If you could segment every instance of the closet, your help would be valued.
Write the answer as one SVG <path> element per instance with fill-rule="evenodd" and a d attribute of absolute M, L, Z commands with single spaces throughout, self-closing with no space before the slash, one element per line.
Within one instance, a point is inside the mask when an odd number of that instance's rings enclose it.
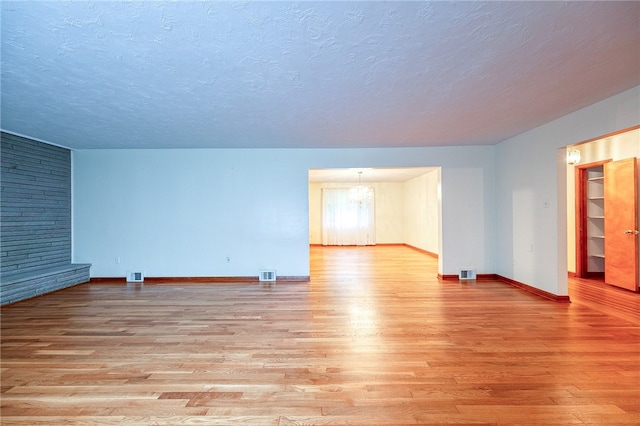
<path fill-rule="evenodd" d="M 638 291 L 638 246 L 637 161 L 635 157 L 617 161 L 606 160 L 575 167 L 576 180 L 576 277 L 587 278 L 602 277 L 606 283 L 634 291 Z"/>
<path fill-rule="evenodd" d="M 585 169 L 586 175 L 586 227 L 587 275 L 591 275 L 604 276 L 605 268 L 605 238 L 604 193 L 604 165 L 599 165 Z"/>

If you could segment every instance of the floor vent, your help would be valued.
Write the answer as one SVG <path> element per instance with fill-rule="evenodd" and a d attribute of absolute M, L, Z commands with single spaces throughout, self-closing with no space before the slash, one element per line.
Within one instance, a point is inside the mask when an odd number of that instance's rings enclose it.
<path fill-rule="evenodd" d="M 476 270 L 474 269 L 461 269 L 459 273 L 459 279 L 462 280 L 475 280 L 476 278 Z"/>
<path fill-rule="evenodd" d="M 259 276 L 259 281 L 276 281 L 276 271 L 274 270 L 261 270 Z"/>
<path fill-rule="evenodd" d="M 128 271 L 127 274 L 127 282 L 144 282 L 144 272 L 142 271 Z"/>

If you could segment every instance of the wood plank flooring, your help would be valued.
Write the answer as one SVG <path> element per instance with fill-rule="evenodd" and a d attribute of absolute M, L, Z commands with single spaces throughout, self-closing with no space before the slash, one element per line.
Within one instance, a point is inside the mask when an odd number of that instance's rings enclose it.
<path fill-rule="evenodd" d="M 549 425 L 572 424 L 629 425 L 640 422 L 640 322 L 614 316 L 579 303 L 566 304 L 551 302 L 500 282 L 441 282 L 436 279 L 436 260 L 409 247 L 381 247 L 361 248 L 311 248 L 311 282 L 263 284 L 85 284 L 5 307 L 1 311 L 1 419 L 3 425 L 110 424 L 287 425 L 542 424 Z"/>
<path fill-rule="evenodd" d="M 591 279 L 573 278 L 569 277 L 568 282 L 569 294 L 572 301 L 610 315 L 618 317 L 634 322 L 640 322 L 640 294 L 636 292 L 631 291 L 606 284 L 602 278 L 598 279 Z"/>

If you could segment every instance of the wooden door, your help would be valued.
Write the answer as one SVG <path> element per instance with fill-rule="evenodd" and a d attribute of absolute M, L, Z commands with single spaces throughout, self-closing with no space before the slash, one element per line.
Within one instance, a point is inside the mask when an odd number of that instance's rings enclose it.
<path fill-rule="evenodd" d="M 606 283 L 634 291 L 638 291 L 638 249 L 637 188 L 637 167 L 635 158 L 605 163 L 604 168 L 605 199 L 604 203 L 605 229 L 605 279 Z"/>

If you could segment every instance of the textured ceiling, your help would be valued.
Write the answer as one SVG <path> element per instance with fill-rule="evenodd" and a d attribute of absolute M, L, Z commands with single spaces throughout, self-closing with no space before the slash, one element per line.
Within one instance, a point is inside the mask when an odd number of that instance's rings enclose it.
<path fill-rule="evenodd" d="M 190 2 L 101 1 L 97 2 L 1 1 L 1 127 L 5 130 L 73 148 L 328 147 L 375 147 L 492 144 L 640 84 L 640 2 Z"/>

